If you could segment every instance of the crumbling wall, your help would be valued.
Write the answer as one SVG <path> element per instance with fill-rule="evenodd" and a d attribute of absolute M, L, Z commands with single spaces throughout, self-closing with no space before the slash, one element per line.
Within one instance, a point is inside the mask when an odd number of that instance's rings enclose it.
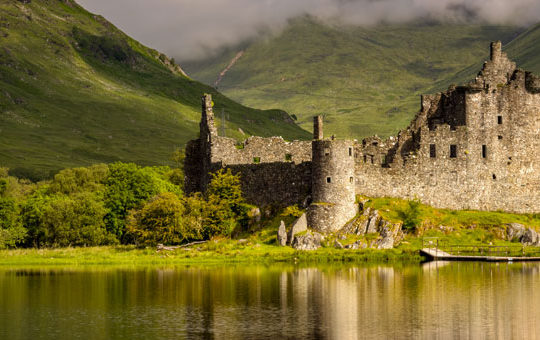
<path fill-rule="evenodd" d="M 411 199 L 416 198 L 435 207 L 457 209 L 499 210 L 528 213 L 540 211 L 540 157 L 537 153 L 540 148 L 540 98 L 538 78 L 515 68 L 515 66 L 500 49 L 500 44 L 492 44 L 492 59 L 486 63 L 474 82 L 464 87 L 452 87 L 447 92 L 436 95 L 422 96 L 422 109 L 408 129 L 385 141 L 375 138 L 367 139 L 355 146 L 358 153 L 356 163 L 357 193 L 378 197 L 385 196 Z"/>

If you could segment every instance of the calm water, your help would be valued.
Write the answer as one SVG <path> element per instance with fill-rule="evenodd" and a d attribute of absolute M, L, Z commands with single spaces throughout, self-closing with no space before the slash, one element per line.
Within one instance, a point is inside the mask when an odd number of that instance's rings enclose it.
<path fill-rule="evenodd" d="M 440 263 L 436 265 L 392 266 L 329 266 L 325 267 L 259 266 L 147 268 L 127 269 L 123 268 L 31 269 L 0 268 L 0 339 L 264 339 L 495 339 L 540 339 L 540 264 Z"/>

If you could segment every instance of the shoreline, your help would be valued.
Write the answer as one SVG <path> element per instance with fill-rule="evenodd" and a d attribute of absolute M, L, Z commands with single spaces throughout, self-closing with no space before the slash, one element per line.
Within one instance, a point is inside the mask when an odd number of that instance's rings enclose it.
<path fill-rule="evenodd" d="M 418 251 L 397 249 L 381 250 L 368 249 L 356 250 L 326 248 L 310 251 L 298 251 L 288 247 L 282 247 L 267 245 L 249 246 L 242 249 L 218 249 L 214 250 L 178 249 L 170 251 L 158 251 L 154 248 L 137 248 L 133 246 L 110 246 L 79 248 L 40 249 L 34 248 L 6 250 L 0 250 L 0 267 L 15 266 L 42 265 L 62 266 L 67 265 L 185 265 L 246 264 L 272 264 L 276 263 L 297 264 L 310 263 L 317 264 L 346 263 L 421 263 L 424 259 Z"/>

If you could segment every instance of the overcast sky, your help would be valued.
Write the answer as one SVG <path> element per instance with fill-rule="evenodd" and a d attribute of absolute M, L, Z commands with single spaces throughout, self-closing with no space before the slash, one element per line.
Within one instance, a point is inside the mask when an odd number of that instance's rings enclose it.
<path fill-rule="evenodd" d="M 540 0 L 76 0 L 84 7 L 94 13 L 100 14 L 134 38 L 179 60 L 199 58 L 221 47 L 239 42 L 257 36 L 260 32 L 269 30 L 277 32 L 284 27 L 289 19 L 300 15 L 307 14 L 335 22 L 360 25 L 371 25 L 383 22 L 401 23 L 417 19 L 427 18 L 445 21 L 471 21 L 479 23 L 528 25 L 540 21 Z"/>

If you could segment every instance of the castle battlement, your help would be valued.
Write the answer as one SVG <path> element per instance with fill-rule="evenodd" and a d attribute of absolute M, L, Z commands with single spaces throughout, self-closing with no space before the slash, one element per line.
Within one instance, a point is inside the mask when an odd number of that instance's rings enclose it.
<path fill-rule="evenodd" d="M 421 96 L 421 109 L 407 128 L 385 140 L 375 136 L 358 141 L 324 138 L 322 116 L 314 117 L 313 140 L 287 142 L 279 137 L 251 137 L 242 143 L 218 135 L 214 125 L 210 96 L 204 96 L 200 138 L 189 143 L 186 149 L 186 192 L 203 191 L 208 183 L 208 173 L 226 166 L 241 175 L 244 193 L 249 201 L 258 205 L 280 205 L 301 204 L 308 208 L 308 226 L 320 231 L 330 231 L 339 229 L 358 212 L 354 199 L 357 194 L 375 197 L 389 196 L 409 199 L 418 198 L 423 202 L 439 208 L 489 210 L 499 210 L 524 213 L 540 212 L 540 107 L 540 78 L 517 68 L 502 50 L 501 42 L 493 42 L 489 59 L 472 82 L 462 86 L 452 86 L 445 92 Z"/>

